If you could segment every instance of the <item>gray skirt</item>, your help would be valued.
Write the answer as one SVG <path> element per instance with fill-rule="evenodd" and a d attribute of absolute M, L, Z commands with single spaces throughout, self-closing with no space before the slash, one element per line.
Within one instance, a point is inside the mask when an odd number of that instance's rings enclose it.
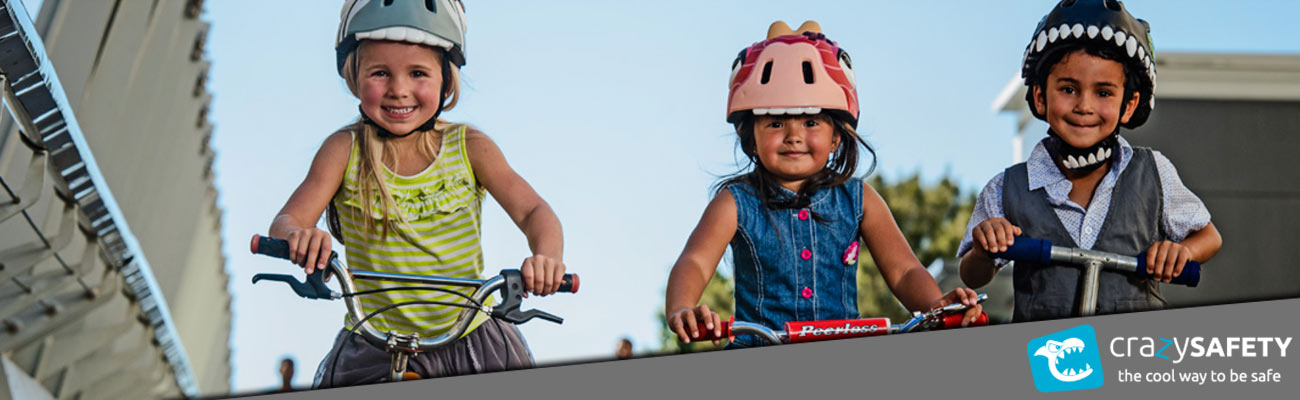
<path fill-rule="evenodd" d="M 510 369 L 531 368 L 534 364 L 531 352 L 516 326 L 510 323 L 489 319 L 469 334 L 441 348 L 416 354 L 409 358 L 407 371 L 416 373 L 425 378 L 442 377 L 500 371 Z M 314 379 L 313 388 L 340 387 L 383 382 L 388 381 L 391 358 L 384 348 L 372 345 L 359 334 L 352 334 L 342 328 L 337 336 L 332 349 L 320 363 Z"/>

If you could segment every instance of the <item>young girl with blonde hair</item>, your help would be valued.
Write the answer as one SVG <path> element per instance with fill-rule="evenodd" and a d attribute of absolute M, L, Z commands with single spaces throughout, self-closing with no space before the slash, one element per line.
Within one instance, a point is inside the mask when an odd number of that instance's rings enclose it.
<path fill-rule="evenodd" d="M 327 207 L 332 235 L 347 247 L 347 265 L 356 270 L 478 278 L 484 267 L 480 248 L 481 202 L 489 192 L 526 236 L 533 255 L 523 260 L 520 266 L 528 292 L 541 295 L 555 293 L 563 277 L 561 226 L 553 210 L 508 164 L 498 147 L 485 134 L 464 124 L 450 123 L 438 117 L 458 103 L 459 69 L 465 65 L 463 4 L 457 0 L 349 0 L 343 6 L 336 46 L 338 72 L 359 101 L 360 119 L 329 136 L 320 148 L 305 179 L 273 221 L 269 234 L 288 240 L 292 261 L 304 267 L 308 274 L 325 266 L 331 251 L 330 234 L 315 225 Z M 532 366 L 532 356 L 515 325 L 490 319 L 480 312 L 462 338 L 445 347 L 411 357 L 408 370 L 429 378 Z M 316 386 L 340 386 L 381 381 L 388 376 L 389 354 L 343 329 L 316 374 Z M 370 320 L 378 329 L 420 333 L 425 338 L 448 332 L 461 308 L 435 305 L 396 308 Z M 364 313 L 408 300 L 460 301 L 452 294 L 400 291 L 363 298 Z M 379 288 L 372 283 L 357 281 L 359 291 Z"/>

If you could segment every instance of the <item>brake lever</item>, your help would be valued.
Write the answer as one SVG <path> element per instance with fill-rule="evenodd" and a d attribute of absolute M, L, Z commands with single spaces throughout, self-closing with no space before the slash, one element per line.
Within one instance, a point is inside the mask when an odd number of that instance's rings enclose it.
<path fill-rule="evenodd" d="M 263 273 L 255 274 L 252 279 L 252 283 L 255 284 L 262 280 L 286 282 L 296 294 L 303 298 L 332 300 L 342 296 L 338 293 L 333 291 L 325 285 L 323 279 L 326 269 L 321 268 L 308 275 L 305 281 L 298 281 L 295 277 L 285 274 L 273 274 Z"/>
<path fill-rule="evenodd" d="M 918 328 L 927 329 L 933 328 L 937 324 L 941 323 L 945 314 L 965 312 L 969 307 L 960 303 L 953 303 L 948 305 L 932 309 L 926 312 L 916 311 L 912 313 L 912 317 L 901 325 L 900 332 L 910 332 Z M 988 294 L 977 294 L 977 304 L 981 304 L 988 298 Z"/>
<path fill-rule="evenodd" d="M 491 315 L 495 318 L 517 324 L 521 324 L 534 318 L 539 318 L 559 324 L 563 322 L 562 318 L 546 312 L 537 310 L 520 311 L 524 289 L 524 285 L 521 272 L 517 270 L 502 270 L 501 274 L 506 281 L 501 288 L 503 302 L 492 309 Z"/>
<path fill-rule="evenodd" d="M 950 312 L 963 312 L 970 307 L 958 302 L 956 302 L 945 306 L 933 309 L 927 314 L 934 315 L 941 315 Z M 988 294 L 978 294 L 976 303 L 981 304 L 988 298 Z"/>
<path fill-rule="evenodd" d="M 557 316 L 544 311 L 536 310 L 521 311 L 517 309 L 513 309 L 505 312 L 500 315 L 494 310 L 494 316 L 505 321 L 517 324 L 521 324 L 535 318 L 539 318 L 559 324 L 563 324 L 563 318 Z"/>

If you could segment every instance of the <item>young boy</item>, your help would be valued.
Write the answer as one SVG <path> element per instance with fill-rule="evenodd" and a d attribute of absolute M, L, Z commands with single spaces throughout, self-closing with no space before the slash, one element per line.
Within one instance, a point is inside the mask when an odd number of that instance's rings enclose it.
<path fill-rule="evenodd" d="M 1099 280 L 1097 312 L 1101 314 L 1163 308 L 1165 303 L 1154 280 L 1167 282 L 1180 274 L 1186 260 L 1207 261 L 1218 252 L 1222 241 L 1201 201 L 1183 185 L 1170 161 L 1156 150 L 1130 146 L 1119 134 L 1119 127 L 1135 128 L 1143 124 L 1154 107 L 1155 67 L 1148 23 L 1131 16 L 1117 0 L 1063 0 L 1040 22 L 1025 55 L 1022 74 L 1028 89 L 1026 99 L 1034 115 L 1050 124 L 1048 136 L 1035 146 L 1027 162 L 1012 166 L 993 178 L 983 189 L 958 252 L 962 280 L 973 289 L 987 284 L 1006 261 L 989 257 L 989 253 L 1005 251 L 1017 235 L 1049 240 L 1058 245 L 1133 255 L 1147 251 L 1147 268 L 1154 281 L 1140 281 L 1124 273 L 1102 270 Z M 1081 268 L 1018 262 L 1014 271 L 1015 306 L 1013 322 L 1072 317 L 1079 300 Z"/>

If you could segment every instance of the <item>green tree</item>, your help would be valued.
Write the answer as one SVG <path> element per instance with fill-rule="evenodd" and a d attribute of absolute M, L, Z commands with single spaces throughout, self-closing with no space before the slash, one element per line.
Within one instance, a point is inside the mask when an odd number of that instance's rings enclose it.
<path fill-rule="evenodd" d="M 885 201 L 901 231 L 921 264 L 927 266 L 939 259 L 954 257 L 974 208 L 975 194 L 961 196 L 959 186 L 947 175 L 932 185 L 923 185 L 918 172 L 910 176 L 892 184 L 877 175 L 867 180 Z M 893 320 L 901 320 L 909 317 L 908 311 L 902 307 L 886 284 L 874 260 L 863 246 L 858 273 L 858 307 L 861 315 L 887 317 Z"/>
<path fill-rule="evenodd" d="M 937 259 L 954 257 L 973 209 L 975 198 L 973 194 L 962 196 L 956 183 L 947 175 L 931 185 L 923 184 L 918 173 L 914 173 L 909 177 L 891 183 L 877 175 L 868 180 L 888 205 L 901 231 L 922 265 L 929 265 Z M 861 246 L 858 271 L 858 306 L 860 315 L 871 317 L 888 317 L 896 322 L 909 318 L 909 312 L 903 308 L 886 284 L 866 246 Z M 723 274 L 721 267 L 707 285 L 700 301 L 725 319 L 734 313 L 733 277 Z M 657 314 L 660 322 L 661 350 L 664 354 L 712 350 L 718 348 L 707 342 L 683 345 L 678 342 L 676 336 L 666 325 L 663 310 Z"/>

